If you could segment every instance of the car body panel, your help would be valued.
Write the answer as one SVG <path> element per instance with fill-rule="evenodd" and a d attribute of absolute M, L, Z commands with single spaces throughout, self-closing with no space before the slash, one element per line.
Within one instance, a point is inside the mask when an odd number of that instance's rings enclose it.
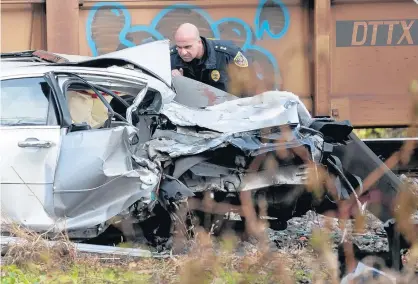
<path fill-rule="evenodd" d="M 145 207 L 151 202 L 152 192 L 156 189 L 160 177 L 158 171 L 135 165 L 132 153 L 128 143 L 129 138 L 135 131 L 134 127 L 121 126 L 114 128 L 72 132 L 64 136 L 54 183 L 54 206 L 56 217 L 74 219 L 79 221 L 71 223 L 71 229 L 90 227 L 104 222 L 122 212 L 134 203 L 140 200 Z"/>
<path fill-rule="evenodd" d="M 1 184 L 1 203 L 2 211 L 1 215 L 2 219 L 2 225 L 14 224 L 18 225 L 22 225 L 27 227 L 34 231 L 41 232 L 48 231 L 55 227 L 57 223 L 53 218 L 53 189 L 52 191 L 53 184 L 47 184 L 43 185 L 39 184 Z M 62 226 L 61 230 L 66 227 Z"/>
<path fill-rule="evenodd" d="M 2 138 L 0 142 L 2 160 L 1 179 L 1 183 L 9 183 L 16 184 L 20 183 L 33 184 L 39 184 L 52 183 L 54 180 L 54 174 L 57 163 L 58 155 L 60 147 L 60 126 L 23 126 L 21 127 L 1 127 Z M 48 148 L 36 147 L 29 147 L 23 148 L 18 145 L 19 143 L 30 140 L 29 139 L 50 142 L 51 144 Z M 39 165 L 45 165 L 40 168 Z M 11 173 L 9 175 L 3 173 Z"/>
<path fill-rule="evenodd" d="M 2 139 L 0 139 L 1 175 L 1 195 L 2 217 L 9 218 L 22 224 L 27 225 L 40 230 L 49 229 L 53 222 L 51 215 L 53 211 L 52 194 L 52 190 L 61 141 L 61 131 L 59 126 L 26 126 L 24 127 L 1 127 L 0 131 Z M 18 146 L 19 142 L 24 141 L 28 138 L 51 142 L 51 146 L 47 148 L 30 147 L 22 148 Z"/>

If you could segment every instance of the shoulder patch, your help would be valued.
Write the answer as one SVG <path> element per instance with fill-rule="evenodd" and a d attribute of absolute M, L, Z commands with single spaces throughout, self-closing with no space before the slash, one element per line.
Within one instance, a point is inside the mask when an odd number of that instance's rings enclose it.
<path fill-rule="evenodd" d="M 248 67 L 248 61 L 246 57 L 239 51 L 238 52 L 234 58 L 234 61 L 235 65 L 239 66 L 240 67 Z"/>

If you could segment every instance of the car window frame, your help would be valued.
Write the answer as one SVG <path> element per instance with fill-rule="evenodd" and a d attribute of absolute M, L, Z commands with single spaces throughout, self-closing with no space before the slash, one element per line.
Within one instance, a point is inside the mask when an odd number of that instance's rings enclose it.
<path fill-rule="evenodd" d="M 69 90 L 72 84 L 79 84 L 85 86 L 87 90 L 88 89 L 92 87 L 89 86 L 84 82 L 76 78 L 66 78 L 66 79 L 62 86 L 62 93 L 66 103 L 66 107 L 70 113 L 71 115 L 70 108 L 70 107 L 68 103 L 68 97 L 67 93 L 71 90 Z M 105 126 L 107 121 L 109 120 L 109 108 L 108 110 L 108 116 L 106 120 L 104 121 L 100 127 L 92 127 L 92 129 L 109 128 Z M 103 105 L 106 109 L 108 107 L 101 101 L 100 101 Z M 70 118 L 73 120 L 73 117 Z"/>
<path fill-rule="evenodd" d="M 75 71 L 67 71 L 79 76 L 80 76 L 91 84 L 95 86 L 99 86 L 109 91 L 113 92 L 112 88 L 113 84 L 120 85 L 125 83 L 133 85 L 137 85 L 141 88 L 137 95 L 139 94 L 145 85 L 145 84 L 149 84 L 148 78 L 137 77 L 133 78 L 127 76 L 129 75 L 113 73 L 108 74 L 104 74 L 95 70 L 90 70 L 87 72 L 81 72 L 77 70 Z M 67 101 L 67 94 L 69 85 L 79 81 L 79 79 L 75 79 L 67 76 L 68 75 L 63 75 L 56 72 L 58 75 L 58 82 L 62 96 L 65 102 L 65 106 L 69 114 L 69 107 Z M 163 100 L 163 96 L 160 89 L 158 84 L 154 86 L 148 87 L 148 89 L 157 93 L 158 97 L 151 105 L 155 108 L 149 109 L 147 110 L 151 111 L 152 110 L 154 114 L 160 113 L 161 109 L 164 104 Z M 153 82 L 156 81 L 162 84 L 164 90 L 169 89 L 165 84 L 157 79 L 151 77 Z M 79 82 L 84 85 L 85 83 Z"/>
<path fill-rule="evenodd" d="M 14 80 L 35 79 L 40 79 L 45 80 L 43 81 L 49 85 L 50 91 L 47 98 L 48 102 L 47 118 L 45 124 L 31 125 L 4 125 L 0 124 L 0 127 L 22 127 L 20 126 L 29 127 L 43 127 L 60 126 L 60 118 L 56 99 L 56 95 L 53 88 L 46 78 L 44 74 L 24 74 L 26 75 L 12 76 L 7 76 L 0 79 L 1 84 L 6 81 Z"/>

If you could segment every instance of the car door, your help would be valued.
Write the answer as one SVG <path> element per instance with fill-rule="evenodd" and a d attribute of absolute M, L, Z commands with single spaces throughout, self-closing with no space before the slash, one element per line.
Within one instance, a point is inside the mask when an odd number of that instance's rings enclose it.
<path fill-rule="evenodd" d="M 111 121 L 109 113 L 113 113 L 114 98 L 119 97 L 141 96 L 145 93 L 153 98 L 162 96 L 156 94 L 157 90 L 148 92 L 148 88 L 144 81 L 131 79 L 127 80 L 114 79 L 110 72 L 105 75 L 90 74 L 82 74 L 86 81 L 80 79 L 76 73 L 69 73 L 59 79 L 56 85 L 60 85 L 64 101 L 62 105 L 70 115 L 73 124 L 62 138 L 59 158 L 54 181 L 54 213 L 57 217 L 66 218 L 66 228 L 73 231 L 83 228 L 91 228 L 107 221 L 127 209 L 140 199 L 142 204 L 150 202 L 153 195 L 152 191 L 156 189 L 160 178 L 157 172 L 144 166 L 138 166 L 133 160 L 130 140 L 136 131 L 133 126 L 126 122 Z M 146 127 L 142 126 L 145 132 Z M 102 91 L 97 90 L 102 87 Z"/>
<path fill-rule="evenodd" d="M 35 230 L 44 230 L 53 225 L 52 215 L 53 207 L 52 189 L 60 146 L 61 129 L 57 121 L 52 91 L 45 78 L 41 77 L 7 78 L 1 80 L 0 125 L 1 138 L 0 143 L 0 164 L 2 217 L 4 221 L 10 220 L 26 225 Z"/>

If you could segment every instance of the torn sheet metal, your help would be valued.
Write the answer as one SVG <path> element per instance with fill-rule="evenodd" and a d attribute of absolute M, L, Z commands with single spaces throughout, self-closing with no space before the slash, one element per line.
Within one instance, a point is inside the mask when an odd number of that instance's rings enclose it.
<path fill-rule="evenodd" d="M 238 170 L 234 169 L 206 162 L 202 162 L 190 168 L 190 170 L 193 174 L 197 176 L 210 177 L 219 177 L 229 175 L 237 171 Z"/>
<path fill-rule="evenodd" d="M 265 188 L 276 185 L 299 185 L 304 184 L 307 178 L 306 172 L 300 167 L 291 165 L 293 166 L 282 166 L 276 171 L 266 170 L 258 172 L 245 175 L 243 188 L 239 189 L 242 191 L 249 191 L 258 189 Z"/>
<path fill-rule="evenodd" d="M 236 170 L 230 170 L 227 168 L 207 163 L 205 163 L 203 168 L 201 165 L 194 166 L 190 168 L 191 175 L 186 175 L 183 177 L 186 185 L 194 192 L 203 192 L 208 190 L 223 191 L 227 188 L 228 192 L 235 192 L 256 190 L 278 185 L 300 185 L 305 183 L 306 179 L 306 173 L 303 168 L 294 165 L 288 166 L 283 166 L 277 171 L 265 170 L 248 173 L 241 173 Z M 212 172 L 204 171 L 208 166 L 212 166 L 213 168 Z M 200 179 L 200 175 L 204 177 L 204 179 Z"/>
<path fill-rule="evenodd" d="M 168 254 L 163 254 L 152 252 L 151 251 L 137 248 L 125 248 L 110 246 L 101 245 L 97 245 L 78 243 L 72 243 L 76 251 L 80 252 L 101 254 L 117 256 L 134 257 L 138 257 L 151 258 L 149 257 L 158 258 L 166 258 L 171 256 Z M 8 247 L 19 244 L 24 245 L 27 241 L 21 238 L 15 237 L 1 236 L 1 250 L 3 255 L 7 251 Z M 54 241 L 44 241 L 47 246 L 52 247 L 58 243 Z"/>
<path fill-rule="evenodd" d="M 185 155 L 202 153 L 207 150 L 216 148 L 230 137 L 230 135 L 226 134 L 202 135 L 201 137 L 197 136 L 191 136 L 170 130 L 156 130 L 153 136 L 154 139 L 145 144 L 151 159 L 165 160 L 170 158 L 178 157 Z"/>
<path fill-rule="evenodd" d="M 187 127 L 196 126 L 223 133 L 233 133 L 290 124 L 300 124 L 299 113 L 302 104 L 297 96 L 287 92 L 271 91 L 252 97 L 235 100 L 227 101 L 220 104 L 202 109 L 193 109 L 175 102 L 165 105 L 162 110 L 162 114 L 168 117 L 173 124 Z"/>
<path fill-rule="evenodd" d="M 153 136 L 153 140 L 146 143 L 149 156 L 153 159 L 162 160 L 166 160 L 179 157 L 183 155 L 192 155 L 202 153 L 210 150 L 214 150 L 231 145 L 243 151 L 244 154 L 251 156 L 256 156 L 267 152 L 274 151 L 281 148 L 286 149 L 302 146 L 307 146 L 316 159 L 320 159 L 322 151 L 323 138 L 318 135 L 307 134 L 300 132 L 298 128 L 292 129 L 294 140 L 286 142 L 278 142 L 277 138 L 280 134 L 268 136 L 262 134 L 258 131 L 252 131 L 241 133 L 230 134 L 226 133 L 204 132 L 196 132 L 195 130 L 178 128 L 177 131 L 171 130 L 156 130 Z M 263 142 L 261 141 L 269 136 L 271 142 Z"/>
<path fill-rule="evenodd" d="M 194 156 L 185 157 L 177 159 L 176 158 L 175 164 L 175 168 L 173 174 L 173 178 L 178 178 L 184 173 L 192 166 L 193 166 L 205 160 L 209 159 L 209 157 L 201 156 L 198 155 Z"/>
<path fill-rule="evenodd" d="M 56 217 L 67 217 L 67 229 L 85 228 L 99 224 L 122 212 L 137 201 L 147 205 L 152 199 L 152 193 L 156 188 L 160 178 L 160 173 L 155 165 L 143 163 L 140 165 L 135 162 L 136 157 L 131 152 L 129 141 L 136 128 L 127 126 L 120 126 L 115 128 L 73 132 L 68 134 L 63 137 L 60 155 L 55 176 L 54 189 L 54 205 Z"/>
<path fill-rule="evenodd" d="M 350 142 L 344 145 L 334 147 L 335 150 L 333 154 L 341 160 L 343 169 L 353 175 L 357 176 L 363 181 L 372 174 L 379 173 L 378 177 L 371 188 L 360 197 L 361 202 L 363 203 L 367 201 L 367 210 L 369 211 L 383 222 L 385 222 L 393 217 L 393 202 L 397 197 L 402 181 L 396 176 L 394 172 L 389 169 L 386 164 L 381 161 L 370 148 L 353 133 L 349 134 Z"/>

